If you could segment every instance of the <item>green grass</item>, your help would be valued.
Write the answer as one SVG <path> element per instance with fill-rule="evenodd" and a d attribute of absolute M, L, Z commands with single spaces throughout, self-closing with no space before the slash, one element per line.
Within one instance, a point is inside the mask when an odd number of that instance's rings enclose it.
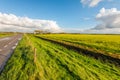
<path fill-rule="evenodd" d="M 91 35 L 87 34 L 89 35 L 85 34 L 46 34 L 44 35 L 39 35 L 39 36 L 47 38 L 56 40 L 61 41 L 68 42 L 78 45 L 80 45 L 86 48 L 91 48 L 95 50 L 101 50 L 101 51 L 113 54 L 120 54 L 120 35 Z"/>
<path fill-rule="evenodd" d="M 14 35 L 14 33 L 10 33 L 0 32 L 0 37 L 5 37 Z"/>
<path fill-rule="evenodd" d="M 36 69 L 37 71 L 36 67 L 33 62 L 33 53 L 31 49 L 33 48 L 25 42 L 27 41 L 26 37 L 23 37 L 23 38 L 20 43 L 17 47 L 15 51 L 10 59 L 7 64 L 5 68 L 0 77 L 0 80 L 26 80 L 30 79 L 32 80 L 33 76 L 37 73 Z"/>
<path fill-rule="evenodd" d="M 17 47 L 15 51 L 5 67 L 5 68 L 1 74 L 0 76 L 0 80 L 119 80 L 120 78 L 120 68 L 113 65 L 114 64 L 107 63 L 103 63 L 98 60 L 95 59 L 87 56 L 84 56 L 72 50 L 69 50 L 63 46 L 57 45 L 59 44 L 54 44 L 52 43 L 33 36 L 34 35 L 24 35 L 24 36 L 20 43 Z M 36 60 L 34 63 L 34 48 L 36 48 Z"/>

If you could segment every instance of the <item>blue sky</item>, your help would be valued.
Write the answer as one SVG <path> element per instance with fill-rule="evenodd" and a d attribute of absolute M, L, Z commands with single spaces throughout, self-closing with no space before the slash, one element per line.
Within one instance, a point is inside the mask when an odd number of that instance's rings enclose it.
<path fill-rule="evenodd" d="M 96 16 L 103 7 L 106 9 L 117 8 L 117 10 L 120 10 L 120 5 L 119 7 L 120 1 L 118 0 L 103 0 L 93 7 L 90 7 L 89 4 L 83 4 L 82 5 L 81 0 L 1 0 L 0 3 L 0 12 L 3 13 L 9 14 L 13 14 L 17 16 L 26 17 L 28 17 L 32 19 L 50 20 L 56 21 L 58 25 L 62 28 L 66 30 L 78 29 L 87 29 L 95 27 L 98 23 L 99 22 L 95 20 Z M 82 0 L 84 1 L 86 0 Z"/>

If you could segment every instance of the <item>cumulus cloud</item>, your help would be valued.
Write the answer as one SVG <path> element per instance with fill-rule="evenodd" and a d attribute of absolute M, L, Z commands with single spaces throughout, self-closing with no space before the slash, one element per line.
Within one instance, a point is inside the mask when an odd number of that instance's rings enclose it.
<path fill-rule="evenodd" d="M 93 28 L 88 30 L 88 32 L 92 32 L 96 33 L 94 32 L 99 33 L 120 33 L 120 11 L 115 8 L 108 9 L 102 8 L 96 16 L 96 20 L 100 23 L 97 25 L 95 25 L 97 26 Z"/>
<path fill-rule="evenodd" d="M 120 11 L 119 11 L 115 8 L 108 9 L 102 8 L 98 14 L 97 13 L 96 20 L 98 20 L 100 23 L 101 21 L 101 23 L 97 25 L 94 29 L 100 29 L 113 28 L 120 28 Z"/>
<path fill-rule="evenodd" d="M 62 30 L 58 25 L 56 22 L 56 21 L 51 20 L 47 20 L 33 19 L 27 17 L 23 17 L 17 16 L 13 14 L 10 14 L 0 13 L 0 31 L 7 31 L 22 32 L 33 32 L 35 30 L 40 30 L 47 31 L 55 33 L 57 32 L 61 32 Z"/>
<path fill-rule="evenodd" d="M 84 5 L 88 5 L 90 7 L 94 7 L 98 5 L 102 0 L 81 0 L 81 3 Z"/>

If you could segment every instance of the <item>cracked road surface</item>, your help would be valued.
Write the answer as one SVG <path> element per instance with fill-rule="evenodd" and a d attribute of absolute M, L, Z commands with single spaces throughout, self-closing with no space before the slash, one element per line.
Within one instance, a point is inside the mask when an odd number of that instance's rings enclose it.
<path fill-rule="evenodd" d="M 20 40 L 21 40 L 22 36 L 23 35 L 19 34 L 17 35 L 16 35 L 9 37 L 0 38 L 0 73 L 2 71 L 7 61 L 10 57 L 17 45 Z"/>

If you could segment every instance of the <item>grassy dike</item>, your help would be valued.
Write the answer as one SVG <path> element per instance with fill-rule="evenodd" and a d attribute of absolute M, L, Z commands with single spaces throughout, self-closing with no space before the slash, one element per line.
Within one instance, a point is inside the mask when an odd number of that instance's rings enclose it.
<path fill-rule="evenodd" d="M 48 41 L 43 40 L 32 35 L 24 35 L 22 40 L 20 42 L 12 56 L 8 62 L 0 76 L 0 80 L 119 80 L 120 78 L 120 68 L 108 63 L 101 63 L 100 61 L 93 58 L 81 55 L 76 52 L 72 50 L 69 50 L 63 46 L 57 45 L 59 44 L 54 44 Z M 34 54 L 34 48 L 36 48 L 36 56 Z M 34 62 L 34 58 L 36 57 L 36 60 Z"/>
<path fill-rule="evenodd" d="M 21 40 L 19 44 L 15 50 L 12 56 L 9 61 L 8 61 L 6 66 L 5 67 L 5 68 L 1 74 L 0 76 L 0 80 L 34 80 L 35 75 L 37 75 L 37 71 L 38 72 L 36 68 L 36 66 L 33 62 L 33 54 L 34 56 L 33 52 L 31 44 L 30 46 L 28 40 L 26 36 L 24 36 L 22 40 Z"/>

